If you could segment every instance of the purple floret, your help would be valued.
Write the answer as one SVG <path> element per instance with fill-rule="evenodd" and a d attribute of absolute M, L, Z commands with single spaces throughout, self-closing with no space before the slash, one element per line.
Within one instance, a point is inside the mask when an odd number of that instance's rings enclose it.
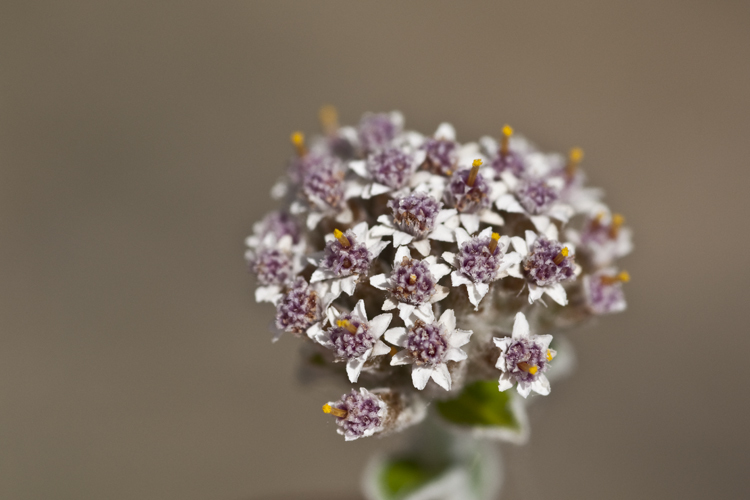
<path fill-rule="evenodd" d="M 458 256 L 459 271 L 470 278 L 474 283 L 489 283 L 495 280 L 500 265 L 502 261 L 503 253 L 499 244 L 495 248 L 491 253 L 489 246 L 492 240 L 488 237 L 475 237 L 461 246 Z"/>
<path fill-rule="evenodd" d="M 344 170 L 341 163 L 333 158 L 330 158 L 314 169 L 307 171 L 304 176 L 302 190 L 309 201 L 319 207 L 325 207 L 331 209 L 340 209 L 344 200 Z"/>
<path fill-rule="evenodd" d="M 607 283 L 603 280 L 604 273 L 598 273 L 584 278 L 584 288 L 587 305 L 594 314 L 601 315 L 619 312 L 625 309 L 626 304 L 624 291 L 621 282 Z"/>
<path fill-rule="evenodd" d="M 547 354 L 546 350 L 532 340 L 522 338 L 513 341 L 507 348 L 505 358 L 507 372 L 521 382 L 532 382 L 539 378 L 543 372 L 547 370 Z M 531 374 L 527 369 L 535 366 L 539 369 L 535 374 Z M 518 366 L 521 363 L 527 363 L 526 371 Z"/>
<path fill-rule="evenodd" d="M 516 191 L 515 194 L 519 202 L 528 213 L 534 215 L 544 214 L 559 197 L 559 193 L 548 185 L 544 180 L 539 179 L 537 180 L 527 180 L 522 183 Z"/>
<path fill-rule="evenodd" d="M 510 151 L 506 154 L 499 153 L 497 157 L 492 160 L 491 165 L 495 172 L 499 175 L 504 172 L 509 172 L 513 174 L 517 177 L 522 177 L 525 171 L 525 167 L 522 156 L 512 151 Z"/>
<path fill-rule="evenodd" d="M 442 207 L 442 203 L 436 200 L 427 194 L 422 192 L 416 192 L 398 200 L 390 200 L 387 205 L 393 211 L 393 221 L 395 226 L 400 230 L 414 236 L 418 239 L 422 239 L 426 236 L 433 230 L 436 218 L 439 212 Z"/>
<path fill-rule="evenodd" d="M 370 152 L 385 148 L 390 144 L 401 131 L 399 124 L 394 123 L 390 115 L 384 113 L 382 114 L 368 114 L 364 115 L 360 122 L 358 130 L 359 139 L 363 149 L 366 152 Z"/>
<path fill-rule="evenodd" d="M 458 146 L 456 142 L 443 139 L 428 139 L 422 147 L 426 152 L 426 156 L 423 167 L 435 174 L 446 176 L 450 176 L 455 170 L 455 165 L 457 161 L 457 148 Z"/>
<path fill-rule="evenodd" d="M 417 365 L 434 365 L 442 362 L 448 348 L 448 344 L 443 326 L 438 323 L 428 324 L 418 320 L 415 325 L 408 331 L 408 335 L 406 349 L 414 359 Z"/>
<path fill-rule="evenodd" d="M 477 174 L 473 186 L 469 186 L 467 183 L 472 169 L 463 169 L 453 174 L 444 195 L 444 200 L 448 206 L 456 208 L 459 212 L 466 213 L 475 213 L 490 206 L 490 187 L 481 174 Z"/>
<path fill-rule="evenodd" d="M 297 334 L 302 334 L 314 323 L 320 319 L 320 304 L 318 295 L 308 284 L 303 278 L 297 278 L 289 290 L 282 298 L 277 306 L 276 325 L 278 329 Z"/>
<path fill-rule="evenodd" d="M 342 429 L 349 438 L 356 438 L 364 436 L 369 431 L 373 431 L 379 429 L 383 423 L 379 414 L 385 404 L 381 399 L 376 396 L 366 396 L 352 389 L 351 393 L 342 396 L 341 400 L 333 405 L 336 408 L 347 412 L 345 417 L 337 417 L 336 422 Z"/>
<path fill-rule="evenodd" d="M 274 248 L 263 248 L 258 251 L 251 260 L 252 269 L 255 273 L 260 284 L 265 286 L 272 285 L 281 285 L 289 281 L 293 276 L 293 264 L 291 255 Z"/>
<path fill-rule="evenodd" d="M 350 244 L 347 248 L 338 240 L 334 240 L 328 243 L 325 248 L 325 255 L 319 267 L 332 271 L 338 278 L 355 274 L 367 274 L 372 258 L 371 254 L 364 243 L 357 243 L 355 234 L 349 229 L 344 235 Z"/>
<path fill-rule="evenodd" d="M 358 317 L 351 314 L 342 314 L 337 321 L 348 321 L 350 325 L 357 329 L 353 334 L 349 329 L 344 326 L 334 326 L 329 330 L 330 340 L 333 344 L 334 353 L 338 358 L 345 359 L 357 358 L 363 355 L 367 350 L 372 348 L 375 341 L 368 331 L 370 326 L 365 322 L 361 321 Z"/>
<path fill-rule="evenodd" d="M 398 301 L 414 305 L 418 305 L 429 302 L 436 290 L 436 280 L 430 271 L 427 263 L 423 261 L 410 259 L 405 256 L 401 263 L 398 263 L 390 275 L 390 291 Z"/>
<path fill-rule="evenodd" d="M 529 254 L 524 261 L 524 268 L 528 278 L 538 286 L 545 286 L 569 280 L 574 278 L 574 259 L 573 255 L 565 256 L 558 265 L 554 261 L 562 251 L 563 245 L 559 242 L 540 237 L 534 243 Z"/>
<path fill-rule="evenodd" d="M 277 241 L 286 235 L 290 235 L 294 244 L 299 243 L 301 236 L 300 228 L 294 216 L 286 212 L 275 211 L 266 215 L 261 222 L 257 224 L 255 231 L 258 235 L 261 241 L 268 234 L 273 234 Z"/>
<path fill-rule="evenodd" d="M 388 148 L 372 155 L 368 159 L 366 164 L 369 171 L 375 181 L 396 190 L 402 188 L 409 180 L 414 170 L 414 160 L 412 155 L 403 152 L 397 148 Z"/>

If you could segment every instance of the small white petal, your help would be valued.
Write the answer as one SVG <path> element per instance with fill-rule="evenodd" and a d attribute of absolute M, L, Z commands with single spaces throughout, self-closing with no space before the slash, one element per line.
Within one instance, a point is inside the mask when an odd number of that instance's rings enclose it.
<path fill-rule="evenodd" d="M 457 245 L 460 248 L 464 244 L 470 241 L 471 239 L 470 235 L 462 228 L 458 228 L 455 230 L 455 234 Z"/>
<path fill-rule="evenodd" d="M 451 336 L 448 342 L 450 346 L 456 347 L 460 347 L 468 343 L 474 331 L 468 330 L 456 329 Z"/>
<path fill-rule="evenodd" d="M 438 321 L 441 324 L 446 327 L 446 328 L 451 335 L 456 328 L 456 320 L 454 311 L 451 309 L 446 309 L 440 317 Z"/>
<path fill-rule="evenodd" d="M 532 222 L 539 233 L 546 233 L 547 230 L 551 222 L 549 217 L 542 215 L 537 216 L 529 216 Z"/>
<path fill-rule="evenodd" d="M 463 226 L 464 226 L 469 234 L 473 234 L 478 231 L 479 227 L 480 220 L 478 214 L 460 214 L 459 217 Z"/>
<path fill-rule="evenodd" d="M 525 316 L 522 312 L 518 312 L 515 317 L 515 319 L 512 334 L 512 338 L 515 339 L 528 338 L 530 330 L 528 321 Z"/>
<path fill-rule="evenodd" d="M 415 365 L 412 370 L 412 377 L 413 383 L 415 388 L 419 390 L 423 390 L 432 375 L 433 371 L 433 367 L 419 366 Z"/>
<path fill-rule="evenodd" d="M 337 221 L 343 224 L 350 224 L 353 220 L 353 214 L 351 210 L 347 206 L 345 209 L 339 212 L 335 219 Z"/>
<path fill-rule="evenodd" d="M 444 359 L 446 361 L 453 361 L 458 362 L 467 359 L 467 354 L 463 350 L 453 347 L 447 349 Z"/>
<path fill-rule="evenodd" d="M 504 225 L 504 220 L 502 216 L 495 212 L 489 209 L 485 209 L 479 213 L 480 221 L 494 226 L 500 226 Z"/>
<path fill-rule="evenodd" d="M 370 188 L 370 193 L 369 193 L 371 197 L 379 195 L 391 191 L 391 188 L 387 186 L 377 183 L 373 183 Z"/>
<path fill-rule="evenodd" d="M 474 284 L 471 279 L 466 276 L 458 271 L 453 271 L 451 274 L 451 282 L 452 286 L 457 287 L 463 284 L 469 286 Z"/>
<path fill-rule="evenodd" d="M 442 254 L 442 258 L 451 265 L 455 267 L 455 254 L 450 252 L 445 252 Z"/>
<path fill-rule="evenodd" d="M 477 310 L 480 302 L 488 292 L 489 288 L 489 285 L 485 283 L 475 283 L 466 284 L 470 302 L 475 306 L 475 310 Z"/>
<path fill-rule="evenodd" d="M 449 288 L 441 285 L 435 285 L 435 291 L 429 301 L 431 304 L 438 302 L 442 300 L 448 296 L 450 291 Z"/>
<path fill-rule="evenodd" d="M 385 332 L 389 325 L 392 319 L 392 314 L 388 313 L 378 315 L 369 322 L 369 332 L 372 337 L 376 339 L 379 339 L 381 335 Z"/>
<path fill-rule="evenodd" d="M 493 232 L 493 228 L 489 227 L 481 231 L 478 235 L 479 238 L 490 238 Z"/>
<path fill-rule="evenodd" d="M 390 352 L 391 348 L 387 345 L 381 341 L 377 341 L 373 349 L 371 356 L 378 356 L 387 354 Z"/>
<path fill-rule="evenodd" d="M 397 327 L 389 329 L 385 332 L 384 337 L 389 343 L 403 347 L 405 346 L 408 339 L 408 334 L 406 328 L 402 327 Z"/>
<path fill-rule="evenodd" d="M 422 255 L 427 257 L 430 253 L 431 249 L 431 245 L 429 239 L 419 240 L 413 241 L 412 246 Z"/>
<path fill-rule="evenodd" d="M 370 174 L 366 166 L 366 162 L 363 160 L 358 160 L 354 161 L 350 161 L 348 164 L 349 168 L 355 172 L 358 175 L 365 178 L 370 178 Z"/>
<path fill-rule="evenodd" d="M 451 272 L 450 267 L 444 264 L 440 264 L 434 263 L 436 264 L 430 264 L 429 267 L 430 272 L 434 277 L 436 281 L 438 281 Z"/>
<path fill-rule="evenodd" d="M 531 383 L 525 382 L 520 382 L 519 380 L 517 387 L 517 391 L 522 397 L 527 398 L 531 391 Z"/>
<path fill-rule="evenodd" d="M 448 141 L 456 141 L 456 133 L 454 128 L 451 123 L 444 122 L 439 125 L 436 131 L 433 136 L 436 139 L 440 139 Z"/>
<path fill-rule="evenodd" d="M 401 231 L 395 230 L 393 233 L 393 243 L 394 247 L 399 247 L 410 244 L 414 240 L 413 236 L 407 233 Z"/>
<path fill-rule="evenodd" d="M 412 364 L 414 361 L 414 359 L 407 350 L 401 350 L 392 357 L 390 365 L 393 366 Z"/>
<path fill-rule="evenodd" d="M 495 203 L 496 208 L 503 211 L 515 213 L 525 213 L 525 211 L 521 205 L 518 202 L 513 195 L 509 194 L 504 194 L 499 196 Z"/>
<path fill-rule="evenodd" d="M 361 357 L 348 360 L 346 367 L 347 374 L 351 383 L 356 383 L 363 367 L 367 359 L 370 355 L 373 349 L 368 349 Z"/>
<path fill-rule="evenodd" d="M 256 302 L 270 302 L 275 304 L 282 296 L 281 291 L 281 287 L 277 286 L 264 286 L 258 287 L 255 291 L 255 296 Z"/>
<path fill-rule="evenodd" d="M 414 310 L 414 316 L 418 319 L 426 323 L 433 323 L 435 319 L 434 317 L 434 313 L 430 304 L 424 304 L 418 308 Z M 404 319 L 408 326 L 410 326 L 411 320 Z"/>
<path fill-rule="evenodd" d="M 341 290 L 345 293 L 351 296 L 354 292 L 359 275 L 355 274 L 341 279 L 340 282 Z"/>
<path fill-rule="evenodd" d="M 385 311 L 396 309 L 398 305 L 398 303 L 394 301 L 390 298 L 386 298 L 381 309 Z"/>
<path fill-rule="evenodd" d="M 551 390 L 549 382 L 547 378 L 543 373 L 531 384 L 531 389 L 541 395 L 548 395 Z"/>
<path fill-rule="evenodd" d="M 326 216 L 319 212 L 309 212 L 306 223 L 309 230 L 314 230 L 317 226 L 320 221 Z"/>
<path fill-rule="evenodd" d="M 432 371 L 431 377 L 436 383 L 447 391 L 450 391 L 451 387 L 451 379 L 449 371 L 445 363 L 440 363 L 435 365 Z"/>
<path fill-rule="evenodd" d="M 443 209 L 438 212 L 435 220 L 435 224 L 442 224 L 452 217 L 457 214 L 457 209 Z"/>
<path fill-rule="evenodd" d="M 388 286 L 388 277 L 384 274 L 381 274 L 370 277 L 369 281 L 372 286 L 378 289 L 383 290 L 387 290 Z"/>
<path fill-rule="evenodd" d="M 500 376 L 499 381 L 499 391 L 502 392 L 512 388 L 513 384 L 513 383 L 509 374 L 505 373 Z"/>
<path fill-rule="evenodd" d="M 416 306 L 410 304 L 402 303 L 398 303 L 399 315 L 400 318 L 405 321 L 415 310 Z"/>
<path fill-rule="evenodd" d="M 391 243 L 387 241 L 379 241 L 369 246 L 368 245 L 368 250 L 372 255 L 373 259 L 380 255 L 385 248 Z"/>
<path fill-rule="evenodd" d="M 561 283 L 556 283 L 543 288 L 544 292 L 557 303 L 563 306 L 567 305 L 567 295 L 565 290 Z"/>
<path fill-rule="evenodd" d="M 537 300 L 539 300 L 544 293 L 545 289 L 536 285 L 530 283 L 528 284 L 529 292 L 529 303 L 533 303 Z"/>
<path fill-rule="evenodd" d="M 397 248 L 394 259 L 394 267 L 400 264 L 404 258 L 411 259 L 411 254 L 409 248 L 404 246 L 401 246 Z"/>
<path fill-rule="evenodd" d="M 512 237 L 511 242 L 514 248 L 518 254 L 524 257 L 528 255 L 529 251 L 525 241 L 519 237 Z"/>
<path fill-rule="evenodd" d="M 446 226 L 441 224 L 437 224 L 428 236 L 429 239 L 446 242 L 451 242 L 455 241 L 454 231 Z"/>
<path fill-rule="evenodd" d="M 353 314 L 357 316 L 362 320 L 367 323 L 367 317 L 363 299 L 360 299 L 355 305 L 353 310 Z"/>
<path fill-rule="evenodd" d="M 537 238 L 537 234 L 534 232 L 526 229 L 525 234 L 525 239 L 528 250 L 530 252 L 533 245 Z"/>

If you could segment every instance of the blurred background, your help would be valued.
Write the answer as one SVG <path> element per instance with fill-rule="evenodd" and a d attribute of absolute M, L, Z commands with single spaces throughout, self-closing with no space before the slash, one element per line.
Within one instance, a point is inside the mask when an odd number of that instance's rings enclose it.
<path fill-rule="evenodd" d="M 365 111 L 403 110 L 408 126 L 430 134 L 441 121 L 452 121 L 462 142 L 498 132 L 506 121 L 549 151 L 583 146 L 590 183 L 606 188 L 608 201 L 635 230 L 636 252 L 623 263 L 634 278 L 627 288 L 630 310 L 572 335 L 580 363 L 576 373 L 531 408 L 532 438 L 526 447 L 503 446 L 507 480 L 503 499 L 750 498 L 748 410 L 748 256 L 750 92 L 750 3 L 717 1 L 542 2 L 1 2 L 0 16 L 0 497 L 10 499 L 174 499 L 357 498 L 360 471 L 373 451 L 398 445 L 400 437 L 344 443 L 319 406 L 339 394 L 327 387 L 301 388 L 294 377 L 299 344 L 289 336 L 273 346 L 266 328 L 274 309 L 255 304 L 243 257 L 243 240 L 255 220 L 273 207 L 268 192 L 291 151 L 290 131 L 318 132 L 317 109 L 326 102 L 337 106 L 343 123 L 354 124 Z"/>

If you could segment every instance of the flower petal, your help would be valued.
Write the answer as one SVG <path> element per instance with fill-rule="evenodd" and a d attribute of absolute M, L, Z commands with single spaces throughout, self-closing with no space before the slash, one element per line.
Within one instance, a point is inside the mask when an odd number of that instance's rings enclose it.
<path fill-rule="evenodd" d="M 557 303 L 563 306 L 567 305 L 567 295 L 565 290 L 561 283 L 556 283 L 551 285 L 544 287 L 544 292 Z"/>
<path fill-rule="evenodd" d="M 414 359 L 407 350 L 401 350 L 392 357 L 390 365 L 393 366 L 404 365 L 409 364 L 413 364 Z"/>
<path fill-rule="evenodd" d="M 443 312 L 438 321 L 441 324 L 446 327 L 449 335 L 451 336 L 456 328 L 456 320 L 454 311 L 452 309 L 448 309 Z"/>
<path fill-rule="evenodd" d="M 407 233 L 400 231 L 396 230 L 393 234 L 393 243 L 394 247 L 399 247 L 404 245 L 408 245 L 410 243 L 414 240 L 413 236 Z"/>
<path fill-rule="evenodd" d="M 502 392 L 512 388 L 513 384 L 512 380 L 509 374 L 505 373 L 504 373 L 500 376 L 499 381 L 499 385 L 498 387 L 500 392 Z"/>
<path fill-rule="evenodd" d="M 369 332 L 373 339 L 378 339 L 381 337 L 388 327 L 392 319 L 393 315 L 390 313 L 385 313 L 377 316 L 372 319 L 369 323 Z"/>
<path fill-rule="evenodd" d="M 423 256 L 429 256 L 431 249 L 431 245 L 429 239 L 423 239 L 421 240 L 417 240 L 412 242 L 412 246 Z"/>
<path fill-rule="evenodd" d="M 408 333 L 405 327 L 395 327 L 387 330 L 384 334 L 385 339 L 390 343 L 398 346 L 405 347 L 408 339 Z"/>
<path fill-rule="evenodd" d="M 550 384 L 547 378 L 543 373 L 537 379 L 531 383 L 531 389 L 541 395 L 547 395 L 551 392 Z"/>
<path fill-rule="evenodd" d="M 456 329 L 448 341 L 449 345 L 453 347 L 460 347 L 468 343 L 474 331 L 470 330 Z"/>
<path fill-rule="evenodd" d="M 415 388 L 419 390 L 423 390 L 432 375 L 433 371 L 433 367 L 419 366 L 415 365 L 412 370 L 412 377 L 413 383 Z"/>
<path fill-rule="evenodd" d="M 462 224 L 466 229 L 469 234 L 473 234 L 477 232 L 479 228 L 479 216 L 476 214 L 463 214 L 463 213 L 459 215 Z"/>
<path fill-rule="evenodd" d="M 377 356 L 384 355 L 390 353 L 391 348 L 383 342 L 379 340 L 375 345 L 372 352 L 371 356 Z"/>
<path fill-rule="evenodd" d="M 454 347 L 450 347 L 446 352 L 444 359 L 446 361 L 452 361 L 457 362 L 465 360 L 468 356 L 464 351 L 458 348 Z"/>
<path fill-rule="evenodd" d="M 435 365 L 432 371 L 431 377 L 436 383 L 447 391 L 450 391 L 451 387 L 451 378 L 450 373 L 445 363 L 440 363 Z"/>
<path fill-rule="evenodd" d="M 512 339 L 528 338 L 530 330 L 528 321 L 525 316 L 522 312 L 518 312 L 515 317 L 515 319 L 512 334 Z"/>
<path fill-rule="evenodd" d="M 383 290 L 388 290 L 388 277 L 384 274 L 381 274 L 370 277 L 369 281 L 372 286 L 378 289 Z"/>

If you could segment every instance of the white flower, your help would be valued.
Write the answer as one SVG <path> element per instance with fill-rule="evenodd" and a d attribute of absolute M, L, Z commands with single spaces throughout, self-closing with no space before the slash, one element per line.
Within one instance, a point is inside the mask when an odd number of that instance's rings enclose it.
<path fill-rule="evenodd" d="M 455 241 L 454 230 L 458 225 L 455 209 L 442 209 L 442 203 L 429 194 L 426 186 L 420 185 L 411 193 L 404 193 L 403 197 L 388 201 L 388 207 L 393 211 L 391 215 L 382 214 L 377 218 L 379 224 L 372 228 L 373 236 L 392 236 L 394 248 L 410 244 L 424 256 L 429 255 L 431 250 L 430 240 L 449 242 Z"/>
<path fill-rule="evenodd" d="M 560 195 L 565 183 L 564 179 L 560 177 L 527 176 L 520 180 L 509 172 L 502 172 L 501 177 L 508 190 L 496 198 L 495 206 L 500 210 L 512 213 L 518 213 L 526 215 L 540 232 L 545 232 L 552 224 L 551 218 L 566 223 L 574 213 L 572 206 L 559 201 Z"/>
<path fill-rule="evenodd" d="M 350 382 L 356 382 L 365 363 L 369 358 L 390 353 L 390 348 L 380 338 L 384 334 L 392 319 L 392 314 L 388 313 L 381 314 L 368 321 L 363 300 L 359 300 L 350 314 L 340 314 L 334 307 L 329 307 L 326 313 L 330 327 L 325 330 L 318 328 L 312 331 L 308 330 L 308 335 L 314 340 L 325 347 L 334 351 L 336 358 L 347 362 L 346 369 Z"/>
<path fill-rule="evenodd" d="M 311 275 L 311 283 L 322 281 L 330 281 L 331 292 L 336 298 L 343 292 L 349 295 L 353 294 L 360 275 L 368 273 L 372 261 L 378 257 L 383 250 L 389 243 L 382 241 L 380 237 L 373 236 L 366 222 L 362 222 L 344 233 L 337 230 L 332 234 L 325 235 L 326 247 L 322 256 L 318 255 L 310 257 L 307 261 L 319 267 Z"/>
<path fill-rule="evenodd" d="M 394 148 L 389 150 L 379 151 L 370 154 L 367 160 L 355 160 L 348 163 L 349 168 L 366 181 L 361 187 L 361 198 L 366 199 L 382 194 L 391 193 L 395 197 L 409 188 L 411 177 L 424 160 L 426 154 L 422 151 L 411 152 L 409 148 Z"/>
<path fill-rule="evenodd" d="M 256 289 L 255 294 L 256 302 L 269 302 L 276 304 L 281 297 L 284 287 L 293 281 L 295 276 L 305 267 L 305 261 L 303 253 L 305 248 L 305 243 L 301 241 L 295 245 L 291 236 L 287 234 L 278 239 L 274 233 L 268 233 L 263 237 L 262 241 L 253 248 L 247 249 L 245 257 L 255 273 L 261 286 Z"/>
<path fill-rule="evenodd" d="M 627 227 L 623 227 L 624 219 L 621 215 L 617 214 L 612 215 L 606 207 L 599 207 L 598 216 L 587 218 L 581 231 L 570 229 L 566 230 L 566 235 L 580 250 L 588 256 L 596 267 L 603 267 L 611 265 L 615 260 L 628 254 L 633 250 L 632 231 Z"/>
<path fill-rule="evenodd" d="M 495 367 L 503 372 L 499 379 L 499 390 L 504 391 L 512 387 L 517 382 L 517 390 L 520 395 L 526 398 L 532 390 L 541 395 L 546 395 L 550 393 L 550 384 L 544 373 L 548 368 L 548 362 L 552 360 L 556 354 L 554 350 L 548 349 L 552 339 L 552 335 L 532 335 L 524 313 L 518 312 L 515 317 L 515 321 L 511 337 L 493 338 L 495 345 L 501 349 L 501 353 Z"/>
<path fill-rule="evenodd" d="M 512 237 L 511 241 L 515 249 L 521 257 L 529 292 L 529 303 L 536 301 L 545 293 L 556 302 L 563 306 L 567 304 L 567 294 L 561 283 L 573 279 L 581 273 L 581 267 L 574 262 L 575 247 L 570 243 L 560 243 L 548 235 L 557 233 L 556 227 L 552 232 L 553 226 L 549 226 L 547 234 L 539 236 L 532 231 L 525 231 L 525 240 L 519 237 Z"/>
<path fill-rule="evenodd" d="M 412 259 L 408 247 L 398 247 L 394 258 L 393 269 L 390 275 L 381 274 L 370 277 L 370 284 L 377 289 L 390 292 L 391 297 L 386 298 L 382 308 L 387 311 L 398 308 L 400 317 L 405 320 L 416 310 L 420 310 L 422 315 L 430 314 L 432 310 L 432 304 L 445 298 L 449 292 L 447 288 L 436 283 L 451 271 L 445 264 L 438 264 L 436 256 L 431 256 L 421 260 Z"/>
<path fill-rule="evenodd" d="M 508 275 L 518 278 L 522 278 L 519 266 L 522 257 L 517 252 L 507 252 L 510 245 L 510 237 L 497 235 L 491 228 L 487 228 L 473 238 L 462 228 L 457 228 L 456 236 L 459 253 L 444 252 L 442 257 L 457 270 L 451 273 L 452 286 L 457 287 L 462 285 L 466 286 L 470 302 L 478 309 L 479 303 L 488 292 L 491 283 Z"/>
<path fill-rule="evenodd" d="M 392 356 L 391 365 L 415 364 L 412 370 L 412 379 L 415 388 L 422 391 L 430 378 L 447 391 L 451 390 L 451 377 L 446 362 L 451 361 L 458 362 L 466 359 L 467 355 L 460 347 L 469 342 L 473 331 L 456 329 L 456 321 L 454 311 L 448 308 L 436 323 L 431 309 L 427 315 L 420 310 L 415 310 L 413 315 L 405 319 L 406 328 L 400 327 L 390 329 L 385 333 L 385 337 L 388 342 L 406 348 Z"/>

